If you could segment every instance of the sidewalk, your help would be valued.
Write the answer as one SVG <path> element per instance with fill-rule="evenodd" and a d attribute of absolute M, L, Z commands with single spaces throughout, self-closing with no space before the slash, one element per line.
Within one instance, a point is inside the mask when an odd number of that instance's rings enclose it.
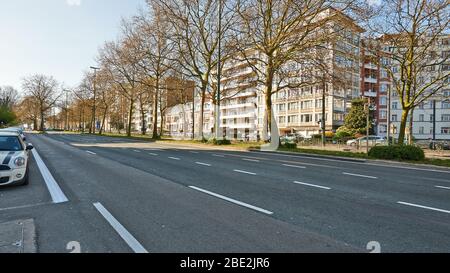
<path fill-rule="evenodd" d="M 37 253 L 35 227 L 33 219 L 28 219 L 26 220 L 18 220 L 10 222 L 0 223 L 0 253 Z"/>

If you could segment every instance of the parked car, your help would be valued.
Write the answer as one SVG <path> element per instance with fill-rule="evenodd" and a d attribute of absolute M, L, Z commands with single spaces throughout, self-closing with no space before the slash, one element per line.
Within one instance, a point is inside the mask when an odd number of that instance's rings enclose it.
<path fill-rule="evenodd" d="M 18 133 L 24 142 L 25 140 L 26 142 L 26 138 L 23 132 L 24 131 L 19 128 L 3 128 L 5 129 L 0 129 L 1 132 L 7 132 Z"/>
<path fill-rule="evenodd" d="M 375 146 L 379 145 L 383 145 L 387 144 L 387 140 L 385 137 L 377 136 L 368 136 L 369 145 Z M 367 137 L 365 136 L 355 139 L 354 139 L 347 141 L 347 145 L 349 146 L 353 146 L 362 145 L 360 146 L 366 145 L 367 141 Z"/>
<path fill-rule="evenodd" d="M 293 133 L 280 137 L 280 141 L 282 142 L 289 143 L 297 143 L 303 140 L 305 138 L 302 135 L 294 133 Z"/>
<path fill-rule="evenodd" d="M 0 131 L 0 186 L 15 185 L 27 185 L 29 181 L 29 153 L 34 147 L 30 144 L 25 144 L 20 135 L 16 132 L 10 132 Z"/>

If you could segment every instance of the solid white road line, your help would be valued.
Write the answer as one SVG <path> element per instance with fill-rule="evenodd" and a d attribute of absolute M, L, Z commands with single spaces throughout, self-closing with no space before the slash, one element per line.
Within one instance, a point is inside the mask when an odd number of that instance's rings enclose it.
<path fill-rule="evenodd" d="M 154 153 L 149 153 L 149 155 L 156 156 L 158 156 L 158 154 Z"/>
<path fill-rule="evenodd" d="M 70 201 L 68 199 L 62 191 L 58 184 L 43 161 L 36 149 L 33 149 L 32 152 L 35 159 L 37 163 L 37 165 L 40 171 L 48 189 L 52 198 L 53 203 L 62 203 Z"/>
<path fill-rule="evenodd" d="M 283 164 L 283 166 L 295 168 L 306 169 L 306 167 L 305 166 L 291 165 L 287 164 Z"/>
<path fill-rule="evenodd" d="M 94 203 L 95 208 L 96 208 L 120 236 L 128 245 L 135 253 L 148 253 L 148 252 L 135 238 L 132 234 L 128 232 L 124 226 L 115 218 L 112 215 L 101 203 Z"/>
<path fill-rule="evenodd" d="M 435 211 L 442 212 L 449 214 L 450 214 L 450 211 L 449 210 L 445 210 L 431 207 L 420 205 L 404 202 L 396 202 L 399 204 L 420 208 L 427 209 Z"/>
<path fill-rule="evenodd" d="M 88 153 L 92 155 L 96 155 L 97 154 L 91 151 L 86 151 L 86 153 Z"/>
<path fill-rule="evenodd" d="M 180 158 L 172 157 L 168 157 L 169 159 L 176 160 L 180 160 Z"/>
<path fill-rule="evenodd" d="M 377 177 L 364 175 L 351 173 L 344 172 L 343 174 L 345 175 L 359 177 L 373 179 L 378 179 Z"/>
<path fill-rule="evenodd" d="M 244 161 L 255 162 L 260 162 L 260 160 L 251 159 L 245 158 L 241 159 Z"/>
<path fill-rule="evenodd" d="M 249 172 L 241 170 L 239 170 L 235 169 L 234 172 L 236 172 L 244 174 L 253 175 L 258 175 L 255 173 Z"/>
<path fill-rule="evenodd" d="M 331 188 L 317 185 L 313 184 L 305 183 L 297 181 L 294 181 L 295 185 L 296 184 L 307 186 L 318 188 L 327 190 L 331 190 Z"/>
<path fill-rule="evenodd" d="M 196 162 L 196 164 L 210 167 L 212 165 L 210 164 L 200 162 Z"/>
<path fill-rule="evenodd" d="M 214 154 L 211 156 L 218 157 L 224 158 L 226 156 L 215 154 Z"/>
<path fill-rule="evenodd" d="M 436 188 L 445 189 L 449 189 L 450 191 L 450 187 L 440 186 L 435 186 Z"/>
<path fill-rule="evenodd" d="M 136 150 L 134 150 L 134 152 L 139 153 L 142 151 Z"/>
<path fill-rule="evenodd" d="M 245 207 L 261 212 L 272 216 L 273 212 L 254 206 L 237 200 L 218 194 L 212 192 L 193 186 L 189 186 L 189 188 L 202 192 L 229 202 Z"/>

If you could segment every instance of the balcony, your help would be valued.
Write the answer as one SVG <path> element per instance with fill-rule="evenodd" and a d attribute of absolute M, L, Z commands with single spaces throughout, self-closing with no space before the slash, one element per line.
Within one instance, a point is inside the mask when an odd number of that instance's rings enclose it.
<path fill-rule="evenodd" d="M 377 70 L 378 68 L 379 67 L 375 64 L 371 63 L 365 63 L 364 66 L 364 68 L 373 70 Z"/>
<path fill-rule="evenodd" d="M 257 108 L 256 103 L 249 102 L 251 103 L 245 103 L 239 104 L 241 103 L 235 103 L 223 105 L 221 105 L 221 109 L 223 110 L 230 109 L 240 108 L 249 107 Z"/>
<path fill-rule="evenodd" d="M 373 91 L 364 91 L 364 96 L 367 97 L 377 97 L 377 93 Z"/>
<path fill-rule="evenodd" d="M 244 118 L 255 118 L 256 116 L 256 115 L 255 111 L 251 111 L 249 112 L 245 112 L 227 113 L 226 115 L 222 115 L 221 118 L 224 119 Z"/>
<path fill-rule="evenodd" d="M 365 77 L 364 80 L 366 83 L 372 83 L 376 84 L 377 82 L 377 78 L 369 77 Z"/>

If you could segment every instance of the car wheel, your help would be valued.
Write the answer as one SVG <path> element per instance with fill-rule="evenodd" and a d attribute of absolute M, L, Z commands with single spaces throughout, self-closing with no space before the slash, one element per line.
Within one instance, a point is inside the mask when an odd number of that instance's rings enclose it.
<path fill-rule="evenodd" d="M 28 170 L 27 170 L 24 178 L 22 184 L 24 186 L 29 185 L 29 174 Z"/>

